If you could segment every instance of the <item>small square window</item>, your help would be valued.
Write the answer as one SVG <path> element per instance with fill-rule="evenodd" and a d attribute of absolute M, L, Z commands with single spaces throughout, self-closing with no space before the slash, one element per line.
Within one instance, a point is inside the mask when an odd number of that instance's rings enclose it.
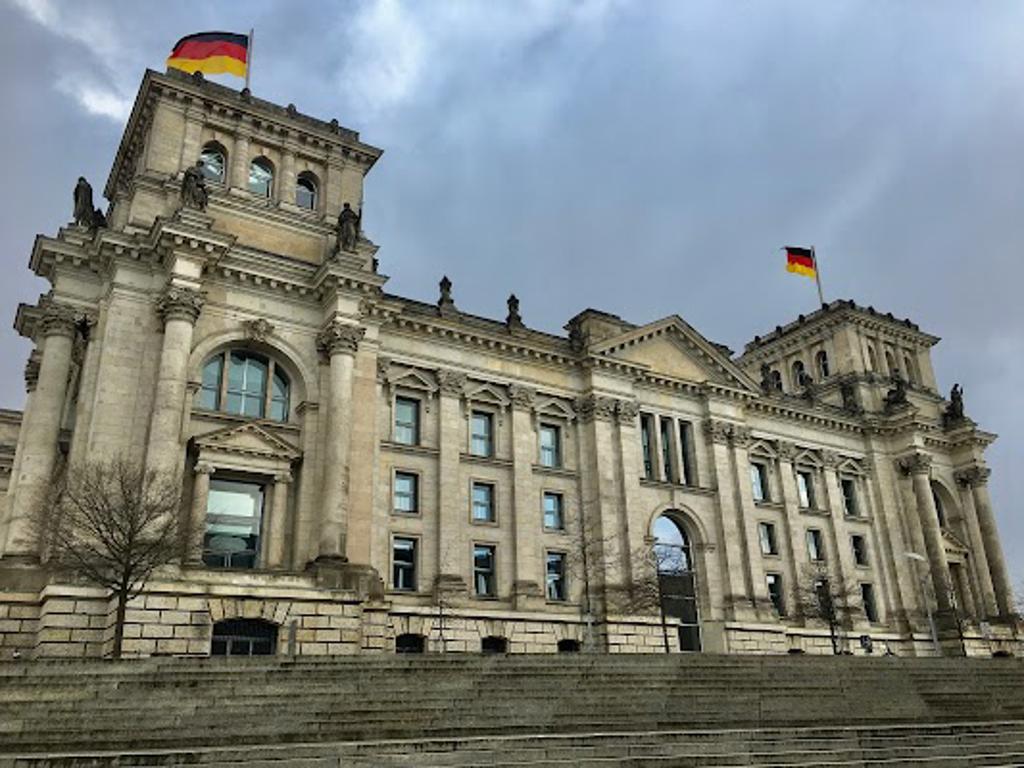
<path fill-rule="evenodd" d="M 491 545 L 474 545 L 473 556 L 474 580 L 475 595 L 486 597 L 492 597 L 496 595 L 495 563 L 495 547 Z"/>
<path fill-rule="evenodd" d="M 418 498 L 418 476 L 412 473 L 404 472 L 395 472 L 393 500 L 395 512 L 405 514 L 415 514 L 419 513 Z"/>
<path fill-rule="evenodd" d="M 567 597 L 565 554 L 558 552 L 548 552 L 546 556 L 546 591 L 547 599 L 553 601 L 565 601 Z"/>
<path fill-rule="evenodd" d="M 856 493 L 856 486 L 855 481 L 851 478 L 842 478 L 840 482 L 841 486 L 843 506 L 845 515 L 854 517 L 859 515 Z"/>
<path fill-rule="evenodd" d="M 761 502 L 770 500 L 768 476 L 768 469 L 765 464 L 758 462 L 752 462 L 750 466 L 750 471 L 753 497 L 755 501 Z"/>
<path fill-rule="evenodd" d="M 479 522 L 493 523 L 496 519 L 494 504 L 494 485 L 487 483 L 480 483 L 474 482 L 472 486 L 472 521 Z"/>
<path fill-rule="evenodd" d="M 549 467 L 559 467 L 562 465 L 560 445 L 560 427 L 548 424 L 542 424 L 540 427 L 540 462 L 542 466 Z"/>
<path fill-rule="evenodd" d="M 416 539 L 401 537 L 394 537 L 393 542 L 393 551 L 392 555 L 393 567 L 392 585 L 394 590 L 411 591 L 416 591 Z"/>
<path fill-rule="evenodd" d="M 851 536 L 851 545 L 856 566 L 868 566 L 868 561 L 867 544 L 865 536 L 856 534 Z"/>
<path fill-rule="evenodd" d="M 810 471 L 797 471 L 797 486 L 799 501 L 799 506 L 804 509 L 811 509 L 815 508 L 815 503 L 813 475 Z"/>
<path fill-rule="evenodd" d="M 782 585 L 782 578 L 779 574 L 771 573 L 767 573 L 766 578 L 769 596 L 776 614 L 781 617 L 786 615 L 785 611 L 784 600 Z"/>
<path fill-rule="evenodd" d="M 544 528 L 551 530 L 564 530 L 564 513 L 563 494 L 552 492 L 544 492 L 543 498 Z"/>
<path fill-rule="evenodd" d="M 473 411 L 471 418 L 471 454 L 476 456 L 489 457 L 493 455 L 493 416 L 489 412 Z"/>
<path fill-rule="evenodd" d="M 407 445 L 418 445 L 420 438 L 419 413 L 419 401 L 413 398 L 397 397 L 395 401 L 395 411 L 394 438 L 395 442 Z"/>
<path fill-rule="evenodd" d="M 873 587 L 871 583 L 861 583 L 861 594 L 863 609 L 867 620 L 871 623 L 876 623 L 878 620 L 878 616 Z"/>
<path fill-rule="evenodd" d="M 776 526 L 772 523 L 763 522 L 759 524 L 759 535 L 762 554 L 767 555 L 777 555 L 778 551 L 776 533 Z"/>
<path fill-rule="evenodd" d="M 821 531 L 818 529 L 808 529 L 806 534 L 809 559 L 814 562 L 823 562 L 825 559 L 825 553 Z"/>

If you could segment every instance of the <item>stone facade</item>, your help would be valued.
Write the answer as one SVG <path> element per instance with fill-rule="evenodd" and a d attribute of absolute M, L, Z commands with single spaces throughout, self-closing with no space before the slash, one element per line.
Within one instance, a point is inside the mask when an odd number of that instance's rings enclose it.
<path fill-rule="evenodd" d="M 421 638 L 426 650 L 475 651 L 498 637 L 509 652 L 553 652 L 579 646 L 629 653 L 694 647 L 719 652 L 830 652 L 830 629 L 803 609 L 810 570 L 850 589 L 840 627 L 845 641 L 865 635 L 901 654 L 932 654 L 929 613 L 946 653 L 1015 650 L 1018 628 L 987 486 L 983 451 L 994 438 L 965 417 L 950 418 L 931 369 L 930 348 L 938 341 L 909 322 L 841 301 L 753 341 L 738 358 L 674 316 L 639 326 L 590 308 L 569 320 L 564 337 L 529 329 L 513 297 L 504 322 L 461 313 L 446 278 L 436 306 L 388 294 L 372 242 L 361 232 L 351 251 L 339 244 L 335 224 L 345 203 L 360 211 L 363 179 L 381 154 L 354 132 L 193 77 L 147 72 L 106 186 L 109 228 L 92 231 L 71 224 L 35 241 L 30 267 L 52 284 L 49 293 L 18 309 L 15 327 L 36 345 L 26 369 L 25 413 L 0 412 L 0 631 L 2 656 L 101 656 L 111 649 L 114 607 L 106 593 L 50 575 L 28 525 L 56 474 L 92 461 L 128 454 L 181 484 L 181 519 L 193 543 L 151 580 L 126 615 L 126 654 L 207 655 L 231 619 L 273 627 L 277 653 L 342 654 L 394 650 L 400 638 Z M 663 519 L 679 536 L 669 550 L 686 559 L 682 598 L 665 621 L 639 596 L 653 580 L 652 543 Z M 206 162 L 209 201 L 204 211 L 182 206 L 181 177 L 199 156 Z M 266 190 L 249 178 L 256 159 L 273 175 Z"/>

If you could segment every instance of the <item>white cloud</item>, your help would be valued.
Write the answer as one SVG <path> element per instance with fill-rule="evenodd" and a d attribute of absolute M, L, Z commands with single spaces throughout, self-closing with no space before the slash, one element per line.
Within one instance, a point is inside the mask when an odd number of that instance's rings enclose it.
<path fill-rule="evenodd" d="M 88 113 L 112 119 L 119 122 L 125 121 L 130 114 L 134 99 L 124 97 L 113 89 L 89 80 L 83 80 L 79 75 L 74 77 L 66 76 L 57 81 L 56 87 L 59 91 L 73 97 Z"/>

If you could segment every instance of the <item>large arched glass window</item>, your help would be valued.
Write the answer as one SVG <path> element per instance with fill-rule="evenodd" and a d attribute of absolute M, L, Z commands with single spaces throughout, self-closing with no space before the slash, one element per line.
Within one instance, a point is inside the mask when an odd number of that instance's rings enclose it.
<path fill-rule="evenodd" d="M 259 157 L 252 161 L 249 172 L 249 182 L 248 187 L 250 192 L 260 197 L 270 198 L 272 193 L 274 172 L 273 167 L 269 160 L 263 157 Z"/>
<path fill-rule="evenodd" d="M 201 386 L 198 396 L 199 407 L 208 410 L 220 410 L 232 414 L 256 418 L 267 418 L 277 421 L 286 421 L 289 413 L 289 380 L 285 372 L 272 360 L 262 355 L 245 350 L 229 350 L 209 359 L 203 368 Z"/>
<path fill-rule="evenodd" d="M 317 201 L 318 187 L 316 178 L 311 172 L 304 172 L 299 174 L 296 183 L 296 205 L 300 208 L 308 210 L 315 210 L 317 206 Z"/>
<path fill-rule="evenodd" d="M 204 177 L 211 181 L 222 183 L 225 181 L 226 168 L 227 164 L 227 154 L 223 147 L 217 142 L 208 142 L 203 148 L 199 158 L 202 164 L 202 172 Z"/>
<path fill-rule="evenodd" d="M 696 587 L 696 575 L 690 541 L 684 529 L 673 518 L 663 514 L 655 520 L 652 532 L 655 540 L 653 548 L 658 574 L 658 596 L 663 614 L 677 619 L 679 649 L 683 651 L 699 651 L 701 647 L 699 614 Z"/>
<path fill-rule="evenodd" d="M 655 538 L 654 550 L 659 573 L 676 573 L 692 570 L 692 560 L 689 539 L 679 526 L 670 518 L 663 515 L 655 521 L 653 533 Z"/>

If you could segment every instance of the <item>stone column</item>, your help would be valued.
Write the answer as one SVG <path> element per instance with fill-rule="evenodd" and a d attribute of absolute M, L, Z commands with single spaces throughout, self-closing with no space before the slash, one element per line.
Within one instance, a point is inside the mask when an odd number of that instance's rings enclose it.
<path fill-rule="evenodd" d="M 270 525 L 268 526 L 267 567 L 274 569 L 280 569 L 284 566 L 286 523 L 288 518 L 289 492 L 292 479 L 291 473 L 287 472 L 275 474 L 271 511 Z"/>
<path fill-rule="evenodd" d="M 539 497 L 534 492 L 532 469 L 538 450 L 538 439 L 533 424 L 532 411 L 536 393 L 531 389 L 514 383 L 508 388 L 511 405 L 513 476 L 513 524 L 514 532 L 513 547 L 514 575 L 513 594 L 518 609 L 542 602 L 544 597 L 540 584 L 540 566 L 537 549 L 534 545 L 542 529 Z"/>
<path fill-rule="evenodd" d="M 837 585 L 845 585 L 857 579 L 857 570 L 853 559 L 851 537 L 846 524 L 844 507 L 840 483 L 837 471 L 840 460 L 839 455 L 831 451 L 821 451 L 824 467 L 822 473 L 826 495 L 826 502 L 829 513 L 833 548 L 836 554 L 835 577 Z M 879 593 L 882 585 L 878 584 Z"/>
<path fill-rule="evenodd" d="M 798 494 L 793 463 L 796 452 L 794 444 L 781 440 L 777 445 L 778 465 L 784 510 L 783 523 L 785 534 L 786 549 L 783 553 L 786 559 L 786 577 L 788 581 L 787 600 L 788 615 L 801 619 L 801 605 L 802 601 L 801 580 L 804 576 L 804 566 L 809 563 L 807 553 L 805 527 L 801 524 Z"/>
<path fill-rule="evenodd" d="M 960 474 L 970 485 L 973 504 L 976 514 L 995 598 L 996 605 L 1001 616 L 1009 616 L 1015 613 L 1013 591 L 1000 542 L 987 484 L 991 473 L 989 468 L 977 465 Z"/>
<path fill-rule="evenodd" d="M 932 492 L 930 477 L 932 458 L 926 454 L 916 453 L 900 460 L 900 466 L 903 472 L 911 476 L 918 514 L 922 530 L 926 551 L 929 564 L 935 600 L 941 614 L 951 612 L 949 572 L 944 543 Z"/>
<path fill-rule="evenodd" d="M 733 425 L 717 419 L 709 419 L 704 422 L 703 429 L 710 443 L 717 502 L 719 514 L 715 515 L 717 527 L 716 536 L 720 544 L 718 548 L 723 596 L 727 614 L 726 618 L 751 618 L 752 596 L 748 580 L 746 537 L 741 527 L 738 494 L 732 463 L 730 441 Z"/>
<path fill-rule="evenodd" d="M 206 522 L 211 476 L 215 470 L 214 466 L 206 462 L 199 462 L 195 467 L 192 497 L 188 530 L 187 557 L 188 564 L 199 566 L 202 562 L 202 552 L 205 535 Z"/>
<path fill-rule="evenodd" d="M 442 368 L 436 372 L 439 386 L 438 479 L 438 495 L 437 518 L 435 534 L 437 571 L 435 587 L 439 598 L 452 593 L 466 593 L 467 586 L 460 564 L 465 563 L 468 556 L 464 546 L 463 533 L 467 513 L 463 488 L 460 479 L 460 456 L 464 443 L 463 433 L 465 421 L 460 411 L 466 384 L 466 374 Z"/>
<path fill-rule="evenodd" d="M 247 136 L 238 134 L 235 139 L 233 150 L 231 154 L 230 187 L 234 189 L 248 190 L 250 157 L 249 156 L 249 140 Z"/>
<path fill-rule="evenodd" d="M 204 301 L 202 295 L 194 289 L 171 285 L 158 301 L 157 308 L 164 322 L 164 333 L 155 394 L 151 416 L 146 457 L 147 468 L 178 479 L 183 463 L 181 440 L 181 417 L 187 385 L 187 370 L 194 326 Z"/>
<path fill-rule="evenodd" d="M 360 326 L 342 323 L 335 320 L 321 331 L 317 339 L 319 350 L 329 359 L 324 481 L 321 524 L 317 561 L 346 561 L 349 476 L 349 447 L 350 443 L 354 356 L 366 330 Z"/>
<path fill-rule="evenodd" d="M 31 534 L 31 519 L 50 486 L 56 461 L 62 413 L 66 397 L 77 318 L 75 310 L 62 305 L 52 304 L 45 309 L 38 331 L 44 340 L 37 385 L 32 398 L 32 406 L 26 413 L 20 430 L 24 440 L 19 461 L 16 494 L 12 497 L 6 541 L 3 551 L 4 558 L 14 558 L 34 561 L 38 556 Z"/>
<path fill-rule="evenodd" d="M 956 480 L 960 485 L 968 490 L 968 494 L 962 496 L 963 506 L 970 544 L 973 570 L 979 590 L 978 601 L 980 605 L 976 606 L 981 617 L 997 617 L 1000 611 L 986 549 L 985 539 L 982 534 L 978 511 L 975 504 L 974 487 L 975 483 L 980 482 L 980 475 L 985 474 L 987 482 L 987 469 L 979 467 L 971 467 L 956 472 Z"/>
<path fill-rule="evenodd" d="M 283 153 L 281 176 L 277 191 L 278 197 L 278 201 L 291 205 L 295 205 L 296 201 L 295 193 L 296 189 L 295 156 L 294 152 L 289 149 L 285 149 Z"/>

